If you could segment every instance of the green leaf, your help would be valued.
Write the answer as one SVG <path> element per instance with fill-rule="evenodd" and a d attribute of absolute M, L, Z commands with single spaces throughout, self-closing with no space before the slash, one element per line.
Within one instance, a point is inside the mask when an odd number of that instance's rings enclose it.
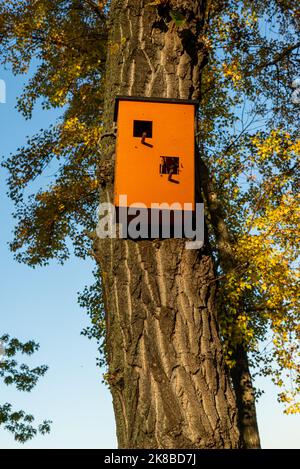
<path fill-rule="evenodd" d="M 186 20 L 185 16 L 181 13 L 177 11 L 173 10 L 171 10 L 170 13 L 170 15 L 172 19 L 176 25 L 177 26 L 183 26 L 181 25 L 185 24 Z"/>

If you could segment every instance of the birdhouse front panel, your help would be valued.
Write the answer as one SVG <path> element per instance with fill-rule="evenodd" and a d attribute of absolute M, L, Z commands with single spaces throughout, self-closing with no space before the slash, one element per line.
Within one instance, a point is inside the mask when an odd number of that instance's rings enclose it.
<path fill-rule="evenodd" d="M 195 102 L 189 101 L 179 101 L 163 99 L 155 101 L 145 98 L 117 98 L 115 117 L 117 124 L 117 139 L 115 177 L 115 205 L 119 207 L 124 206 L 119 199 L 120 195 L 127 195 L 126 207 L 133 204 L 138 207 L 141 203 L 150 208 L 152 203 L 180 203 L 183 209 L 183 203 L 191 203 L 194 211 L 195 197 L 195 107 Z"/>

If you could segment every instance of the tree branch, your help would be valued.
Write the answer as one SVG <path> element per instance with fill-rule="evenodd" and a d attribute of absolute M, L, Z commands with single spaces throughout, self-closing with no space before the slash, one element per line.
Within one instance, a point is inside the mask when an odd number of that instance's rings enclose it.
<path fill-rule="evenodd" d="M 104 13 L 103 14 L 103 9 L 92 1 L 93 0 L 84 0 L 85 4 L 86 2 L 96 14 L 98 17 L 104 21 L 106 21 L 106 17 Z"/>
<path fill-rule="evenodd" d="M 273 59 L 273 60 L 267 62 L 263 62 L 256 67 L 251 73 L 256 72 L 262 71 L 262 70 L 271 66 L 277 65 L 282 59 L 288 56 L 295 50 L 300 47 L 300 41 L 297 43 L 289 46 L 278 54 L 277 53 Z"/>

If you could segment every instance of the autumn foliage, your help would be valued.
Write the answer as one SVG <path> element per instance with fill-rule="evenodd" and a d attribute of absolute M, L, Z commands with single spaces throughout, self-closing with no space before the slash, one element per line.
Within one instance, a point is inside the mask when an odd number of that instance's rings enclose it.
<path fill-rule="evenodd" d="M 207 224 L 215 261 L 219 287 L 220 321 L 228 366 L 234 366 L 234 350 L 239 343 L 247 348 L 254 371 L 270 376 L 279 388 L 279 400 L 284 403 L 287 414 L 299 411 L 300 372 L 299 349 L 299 235 L 300 231 L 299 168 L 300 145 L 299 134 L 299 105 L 292 101 L 292 84 L 299 72 L 300 48 L 299 30 L 300 18 L 299 2 L 294 0 L 214 1 L 201 40 L 209 59 L 203 74 L 197 136 L 200 152 L 209 170 L 205 200 Z M 8 172 L 9 193 L 16 205 L 16 230 L 11 246 L 18 260 L 33 266 L 57 259 L 62 262 L 69 257 L 70 238 L 76 254 L 85 257 L 91 249 L 88 233 L 95 228 L 99 183 L 97 165 L 101 144 L 104 75 L 107 49 L 126 47 L 126 36 L 116 45 L 107 41 L 107 14 L 110 3 L 85 0 L 6 0 L 0 2 L 0 50 L 3 63 L 11 66 L 14 73 L 26 75 L 29 69 L 35 71 L 28 80 L 18 103 L 18 110 L 30 119 L 36 101 L 41 101 L 44 108 L 61 108 L 61 118 L 51 127 L 30 138 L 24 146 L 6 159 L 4 166 Z M 178 2 L 148 1 L 154 17 L 157 9 L 168 3 L 172 10 L 166 22 L 183 28 L 185 9 L 178 9 Z M 92 300 L 90 311 L 95 325 L 97 321 L 97 306 L 102 329 L 101 308 Z M 42 176 L 51 163 L 55 174 L 50 184 Z M 40 181 L 40 189 L 31 194 L 29 186 Z M 86 293 L 84 303 L 88 306 L 90 296 Z"/>

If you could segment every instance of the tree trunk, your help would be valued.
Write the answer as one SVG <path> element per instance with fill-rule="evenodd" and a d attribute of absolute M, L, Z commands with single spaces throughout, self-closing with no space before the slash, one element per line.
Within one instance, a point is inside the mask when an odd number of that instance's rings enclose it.
<path fill-rule="evenodd" d="M 238 408 L 238 423 L 241 436 L 241 446 L 248 449 L 260 449 L 260 441 L 257 421 L 254 392 L 251 375 L 250 373 L 247 354 L 242 345 L 239 345 L 236 349 L 233 359 L 235 359 L 236 363 L 231 372 Z"/>
<path fill-rule="evenodd" d="M 237 421 L 237 408 L 229 374 L 224 364 L 216 317 L 214 272 L 212 259 L 207 247 L 197 250 L 185 250 L 185 241 L 176 239 L 148 241 L 136 241 L 112 239 L 98 239 L 95 243 L 95 254 L 101 268 L 107 321 L 107 355 L 109 367 L 108 380 L 112 394 L 116 421 L 119 448 L 238 448 L 240 443 Z M 105 94 L 104 131 L 111 133 L 114 99 L 117 94 L 177 98 L 199 98 L 201 71 L 207 58 L 201 49 L 200 37 L 206 13 L 206 1 L 181 1 L 165 2 L 165 7 L 147 7 L 145 0 L 112 0 L 110 17 L 110 35 Z M 108 136 L 102 142 L 99 176 L 102 186 L 100 202 L 113 201 L 114 139 Z M 168 2 L 180 6 L 187 20 L 182 29 L 170 22 Z"/>

